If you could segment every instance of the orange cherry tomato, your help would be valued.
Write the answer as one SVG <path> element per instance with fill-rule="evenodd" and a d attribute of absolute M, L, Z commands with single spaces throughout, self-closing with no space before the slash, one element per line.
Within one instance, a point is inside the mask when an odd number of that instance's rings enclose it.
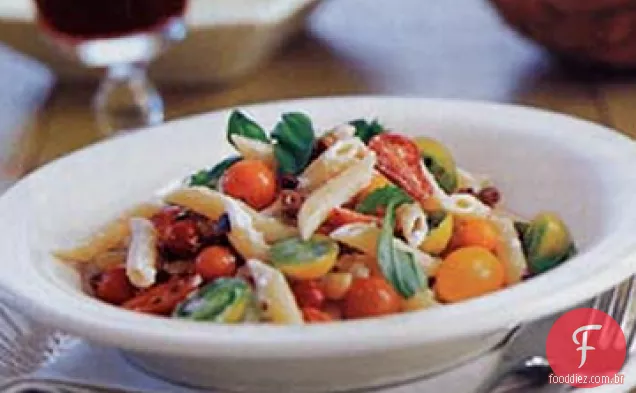
<path fill-rule="evenodd" d="M 499 242 L 499 234 L 494 224 L 487 220 L 482 218 L 461 218 L 457 217 L 450 242 L 449 249 L 453 250 L 465 247 L 474 246 L 478 246 L 483 247 L 491 251 L 495 250 Z"/>
<path fill-rule="evenodd" d="M 333 321 L 333 318 L 327 313 L 320 310 L 316 308 L 310 307 L 305 307 L 301 309 L 303 316 L 304 321 L 307 323 L 321 323 Z"/>
<path fill-rule="evenodd" d="M 224 192 L 231 196 L 242 200 L 255 209 L 262 209 L 270 205 L 276 197 L 277 187 L 277 180 L 274 171 L 267 166 L 263 161 L 251 159 L 245 159 L 234 164 L 226 171 L 221 180 L 221 186 Z"/>
<path fill-rule="evenodd" d="M 345 297 L 344 302 L 344 314 L 346 318 L 351 319 L 372 317 L 396 313 L 400 311 L 401 304 L 400 297 L 391 285 L 382 278 L 378 277 L 371 277 L 367 278 L 359 278 L 355 279 Z"/>
<path fill-rule="evenodd" d="M 119 266 L 107 270 L 100 274 L 94 287 L 96 297 L 104 301 L 112 304 L 119 305 L 125 302 L 135 296 L 136 289 L 130 282 L 126 274 L 126 270 L 124 266 Z"/>
<path fill-rule="evenodd" d="M 369 143 L 369 148 L 377 154 L 377 169 L 388 178 L 406 191 L 406 193 L 422 204 L 423 207 L 429 207 L 432 209 L 435 205 L 432 200 L 432 188 L 423 171 L 419 149 L 414 141 L 404 136 L 391 133 L 383 133 L 372 138 Z"/>
<path fill-rule="evenodd" d="M 303 281 L 297 281 L 292 284 L 292 291 L 295 296 L 297 302 L 300 307 L 312 307 L 317 309 L 321 308 L 325 301 L 325 295 L 320 283 L 315 280 L 307 280 Z"/>
<path fill-rule="evenodd" d="M 200 280 L 195 276 L 181 278 L 175 276 L 165 283 L 159 284 L 139 293 L 133 298 L 122 304 L 123 308 L 134 311 L 151 314 L 168 316 L 172 313 L 175 307 L 189 295 L 192 291 L 196 289 Z"/>
<path fill-rule="evenodd" d="M 222 277 L 231 277 L 236 273 L 237 265 L 237 258 L 227 247 L 219 246 L 209 246 L 201 251 L 195 260 L 195 271 L 205 280 L 213 280 Z"/>
<path fill-rule="evenodd" d="M 466 247 L 457 250 L 448 255 L 440 265 L 436 277 L 435 290 L 440 300 L 447 302 L 455 302 L 479 296 L 502 288 L 504 284 L 505 274 L 503 265 L 494 254 L 484 247 Z"/>

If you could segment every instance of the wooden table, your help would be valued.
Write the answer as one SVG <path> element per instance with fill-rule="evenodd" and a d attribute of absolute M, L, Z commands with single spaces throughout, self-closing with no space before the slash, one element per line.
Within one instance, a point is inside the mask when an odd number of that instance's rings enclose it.
<path fill-rule="evenodd" d="M 315 12 L 305 34 L 286 47 L 266 66 L 254 74 L 226 86 L 201 86 L 197 87 L 161 86 L 166 98 L 169 119 L 225 107 L 269 100 L 313 96 L 349 94 L 382 94 L 473 99 L 520 103 L 570 114 L 615 127 L 629 135 L 636 136 L 636 114 L 631 109 L 636 100 L 636 89 L 633 81 L 575 73 L 560 68 L 538 47 L 520 38 L 503 24 L 485 0 L 457 0 L 435 1 L 409 0 L 376 1 L 362 0 L 326 0 Z M 96 86 L 62 85 L 56 90 L 26 136 L 18 154 L 23 170 L 29 171 L 44 163 L 98 139 L 88 103 Z"/>

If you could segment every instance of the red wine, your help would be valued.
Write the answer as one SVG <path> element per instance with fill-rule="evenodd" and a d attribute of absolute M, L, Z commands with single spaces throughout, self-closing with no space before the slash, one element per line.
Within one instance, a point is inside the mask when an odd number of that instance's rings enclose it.
<path fill-rule="evenodd" d="M 116 37 L 156 29 L 173 17 L 183 15 L 188 0 L 34 0 L 37 6 L 39 23 L 46 29 L 71 38 L 82 40 Z"/>

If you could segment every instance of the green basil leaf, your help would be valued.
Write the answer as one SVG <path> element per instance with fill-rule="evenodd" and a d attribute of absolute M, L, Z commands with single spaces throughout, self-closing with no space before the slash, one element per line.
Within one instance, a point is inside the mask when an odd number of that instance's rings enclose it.
<path fill-rule="evenodd" d="M 241 112 L 235 109 L 230 116 L 227 129 L 227 136 L 228 142 L 234 146 L 231 136 L 234 135 L 239 135 L 251 139 L 253 139 L 264 142 L 269 142 L 269 139 L 263 128 L 250 119 Z"/>
<path fill-rule="evenodd" d="M 358 204 L 356 208 L 357 211 L 364 214 L 375 214 L 379 209 L 387 206 L 390 201 L 394 201 L 397 207 L 404 203 L 410 203 L 414 200 L 400 188 L 392 185 L 389 185 L 374 191 Z"/>
<path fill-rule="evenodd" d="M 356 130 L 354 135 L 359 138 L 365 143 L 367 143 L 375 136 L 380 134 L 384 132 L 383 126 L 378 123 L 377 120 L 374 120 L 370 123 L 363 119 L 359 119 L 350 122 L 349 124 L 355 127 Z"/>
<path fill-rule="evenodd" d="M 279 164 L 279 171 L 283 174 L 290 174 L 295 175 L 299 173 L 308 165 L 313 151 L 315 140 L 315 134 L 311 120 L 305 115 L 301 113 L 287 113 L 282 115 L 282 119 L 276 126 L 271 136 L 277 143 L 274 147 L 274 152 Z"/>
<path fill-rule="evenodd" d="M 237 156 L 233 156 L 225 159 L 211 169 L 204 169 L 197 172 L 190 176 L 187 183 L 190 186 L 206 186 L 213 189 L 217 187 L 220 179 L 227 169 L 235 163 L 241 160 L 242 158 Z"/>
<path fill-rule="evenodd" d="M 421 266 L 416 261 L 412 254 L 397 248 L 394 241 L 395 210 L 398 200 L 397 199 L 388 201 L 386 216 L 385 215 L 380 236 L 378 240 L 377 252 L 377 256 L 380 267 L 383 274 L 388 281 L 396 290 L 399 294 L 405 298 L 410 298 L 418 292 L 426 287 L 427 281 Z"/>

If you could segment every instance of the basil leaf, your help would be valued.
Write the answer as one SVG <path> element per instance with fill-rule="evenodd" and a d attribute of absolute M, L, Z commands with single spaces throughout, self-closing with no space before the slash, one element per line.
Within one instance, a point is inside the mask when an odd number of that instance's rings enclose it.
<path fill-rule="evenodd" d="M 427 286 L 427 282 L 421 266 L 416 262 L 414 256 L 410 253 L 395 247 L 394 234 L 395 209 L 399 201 L 396 199 L 388 201 L 387 211 L 383 223 L 377 247 L 377 258 L 382 272 L 385 277 L 401 296 L 408 299 Z"/>
<path fill-rule="evenodd" d="M 349 124 L 355 127 L 356 131 L 354 135 L 362 140 L 365 144 L 369 142 L 373 137 L 380 134 L 384 132 L 383 126 L 378 123 L 377 120 L 374 120 L 370 123 L 363 119 L 359 119 L 350 122 Z"/>
<path fill-rule="evenodd" d="M 213 189 L 217 187 L 220 179 L 227 169 L 235 163 L 241 160 L 242 158 L 237 156 L 233 156 L 225 159 L 211 169 L 204 169 L 195 173 L 196 174 L 191 175 L 187 182 L 188 186 L 206 186 Z"/>
<path fill-rule="evenodd" d="M 274 147 L 274 152 L 279 164 L 279 171 L 283 174 L 288 174 L 295 175 L 301 172 L 308 164 L 312 154 L 315 141 L 315 135 L 311 120 L 305 115 L 301 113 L 287 113 L 282 115 L 282 119 L 276 126 L 271 136 L 277 143 Z"/>
<path fill-rule="evenodd" d="M 243 113 L 235 109 L 231 115 L 228 122 L 227 135 L 228 142 L 234 146 L 232 139 L 232 135 L 239 135 L 251 139 L 253 139 L 264 142 L 270 142 L 264 130 L 256 123 L 243 114 Z"/>
<path fill-rule="evenodd" d="M 409 203 L 413 201 L 411 197 L 404 191 L 400 188 L 392 185 L 389 185 L 376 190 L 367 196 L 364 200 L 360 202 L 356 208 L 357 211 L 364 214 L 375 214 L 378 210 L 380 208 L 387 206 L 390 201 L 394 201 L 396 203 L 395 207 L 396 207 L 404 203 Z"/>

